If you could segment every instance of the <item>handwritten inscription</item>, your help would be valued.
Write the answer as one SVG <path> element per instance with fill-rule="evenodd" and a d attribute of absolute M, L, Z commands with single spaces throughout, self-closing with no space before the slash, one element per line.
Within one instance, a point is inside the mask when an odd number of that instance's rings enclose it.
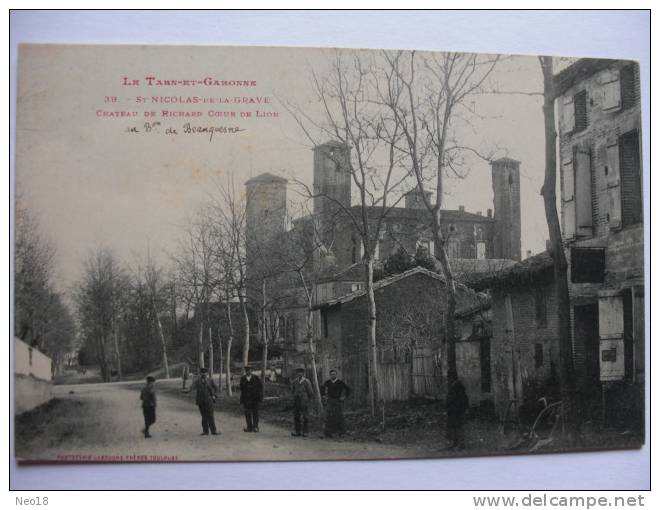
<path fill-rule="evenodd" d="M 213 139 L 215 134 L 236 134 L 247 130 L 236 126 L 199 126 L 186 123 L 180 129 L 173 126 L 163 126 L 161 122 L 146 122 L 141 126 L 130 126 L 126 127 L 125 131 L 132 134 L 149 133 L 163 134 L 171 136 L 175 136 L 180 134 L 191 135 L 199 135 L 208 137 L 210 143 Z"/>

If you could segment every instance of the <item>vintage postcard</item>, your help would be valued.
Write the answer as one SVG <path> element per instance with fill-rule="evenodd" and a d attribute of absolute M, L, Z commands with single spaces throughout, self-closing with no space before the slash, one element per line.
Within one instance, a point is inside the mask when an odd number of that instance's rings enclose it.
<path fill-rule="evenodd" d="M 269 461 L 426 458 L 641 447 L 645 440 L 645 306 L 642 144 L 639 66 L 635 61 L 422 51 L 182 46 L 23 45 L 19 48 L 15 178 L 14 368 L 15 456 L 22 462 L 77 462 Z"/>

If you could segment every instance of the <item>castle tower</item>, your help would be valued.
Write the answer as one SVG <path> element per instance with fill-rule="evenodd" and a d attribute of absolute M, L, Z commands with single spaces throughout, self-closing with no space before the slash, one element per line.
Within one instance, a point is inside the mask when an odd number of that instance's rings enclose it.
<path fill-rule="evenodd" d="M 325 241 L 332 236 L 342 206 L 349 208 L 351 203 L 350 147 L 337 141 L 330 141 L 314 147 L 313 198 L 313 213 L 318 219 L 319 230 Z"/>
<path fill-rule="evenodd" d="M 509 158 L 505 157 L 491 162 L 492 170 L 492 182 L 494 194 L 494 210 L 495 226 L 493 238 L 494 258 L 503 258 L 521 261 L 521 219 L 520 196 L 520 162 Z"/>
<path fill-rule="evenodd" d="M 268 173 L 264 173 L 245 182 L 246 192 L 246 258 L 248 274 L 254 275 L 259 271 L 260 261 L 267 259 L 265 255 L 268 251 L 267 246 L 275 237 L 286 230 L 286 219 L 287 179 Z"/>

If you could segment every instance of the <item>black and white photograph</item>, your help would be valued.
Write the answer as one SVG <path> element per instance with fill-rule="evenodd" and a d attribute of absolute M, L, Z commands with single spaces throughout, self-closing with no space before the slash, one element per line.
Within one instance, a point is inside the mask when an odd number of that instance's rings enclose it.
<path fill-rule="evenodd" d="M 646 443 L 645 240 L 642 109 L 639 62 L 625 59 L 416 50 L 240 46 L 21 44 L 18 50 L 15 167 L 13 337 L 14 449 L 19 464 L 423 459 L 641 448 Z"/>

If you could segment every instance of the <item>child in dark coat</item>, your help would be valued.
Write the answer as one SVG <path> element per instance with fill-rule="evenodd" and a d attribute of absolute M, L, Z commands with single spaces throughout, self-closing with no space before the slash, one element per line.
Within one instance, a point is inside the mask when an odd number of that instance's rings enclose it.
<path fill-rule="evenodd" d="M 141 430 L 145 438 L 149 438 L 152 437 L 149 432 L 150 426 L 154 424 L 156 420 L 156 405 L 155 382 L 155 378 L 149 375 L 146 379 L 146 386 L 142 387 L 140 398 L 142 402 L 142 407 L 144 418 L 145 427 Z"/>

